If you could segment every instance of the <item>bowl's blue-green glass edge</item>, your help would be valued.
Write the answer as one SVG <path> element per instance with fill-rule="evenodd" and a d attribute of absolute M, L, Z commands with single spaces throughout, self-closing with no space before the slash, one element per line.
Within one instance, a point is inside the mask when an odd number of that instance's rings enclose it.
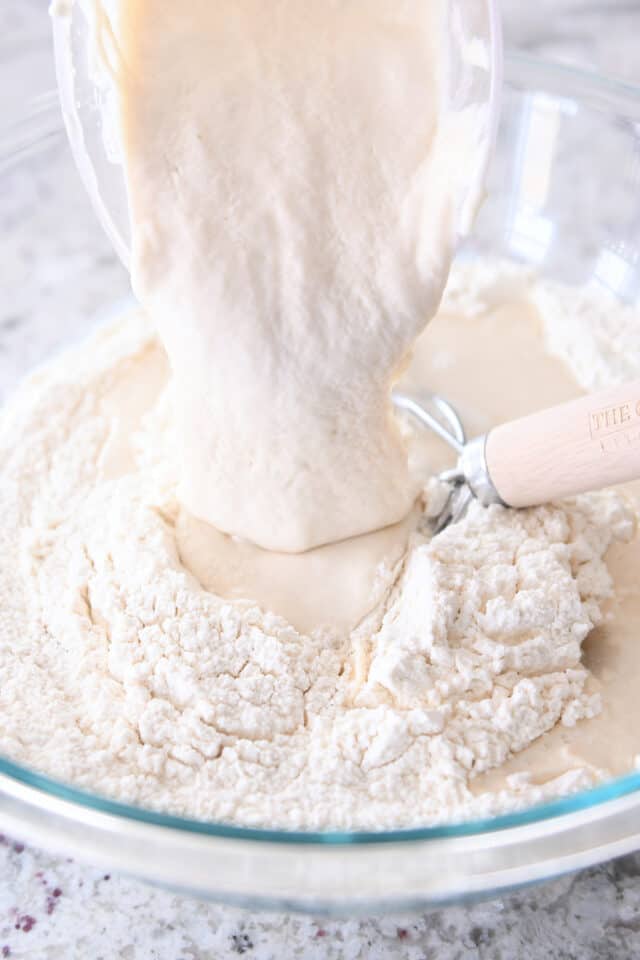
<path fill-rule="evenodd" d="M 243 827 L 230 824 L 202 821 L 159 812 L 118 802 L 74 788 L 0 756 L 0 774 L 50 795 L 113 816 L 173 829 L 223 838 L 282 843 L 340 845 L 434 840 L 467 836 L 525 826 L 599 805 L 640 790 L 640 772 L 617 778 L 585 791 L 512 813 L 499 816 L 445 825 L 373 832 L 369 831 L 331 831 L 311 832 Z"/>

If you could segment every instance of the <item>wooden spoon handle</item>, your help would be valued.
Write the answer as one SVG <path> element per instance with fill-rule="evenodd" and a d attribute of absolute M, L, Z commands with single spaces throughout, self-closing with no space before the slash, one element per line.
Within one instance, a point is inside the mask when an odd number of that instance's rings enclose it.
<path fill-rule="evenodd" d="M 584 492 L 640 478 L 640 379 L 632 382 L 569 402 L 499 426 L 488 434 L 485 449 L 486 463 L 495 488 L 505 504 L 515 507 L 532 506 Z"/>

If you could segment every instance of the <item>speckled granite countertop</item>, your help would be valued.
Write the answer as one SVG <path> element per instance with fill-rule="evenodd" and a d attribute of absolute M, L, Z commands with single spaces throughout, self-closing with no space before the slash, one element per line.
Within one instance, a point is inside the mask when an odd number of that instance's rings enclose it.
<path fill-rule="evenodd" d="M 401 915 L 334 921 L 288 914 L 261 914 L 203 903 L 159 891 L 135 881 L 78 866 L 4 841 L 0 851 L 0 957 L 53 960 L 235 960 L 242 955 L 247 960 L 536 960 L 629 960 L 640 956 L 640 857 L 631 857 L 508 897 L 464 907 L 451 907 L 422 916 Z"/>
<path fill-rule="evenodd" d="M 423 916 L 391 916 L 334 922 L 285 914 L 260 914 L 203 903 L 49 855 L 0 836 L 0 957 L 75 960 L 216 960 L 244 956 L 249 960 L 360 960 L 469 960 L 544 960 L 625 960 L 640 956 L 640 854 L 506 897 L 472 906 L 449 907 Z M 128 281 L 96 226 L 72 169 L 63 142 L 53 142 L 41 156 L 31 157 L 23 170 L 1 175 L 4 194 L 0 208 L 0 399 L 22 373 L 62 341 L 77 336 L 105 304 L 125 294 Z M 540 0 L 535 4 L 504 0 L 506 42 L 546 53 L 566 62 L 584 63 L 640 82 L 637 42 L 640 31 L 640 4 L 618 0 Z M 0 129 L 6 129 L 22 99 L 54 86 L 45 0 L 1 0 L 0 25 Z M 68 283 L 69 270 L 74 277 L 86 273 L 86 283 Z"/>

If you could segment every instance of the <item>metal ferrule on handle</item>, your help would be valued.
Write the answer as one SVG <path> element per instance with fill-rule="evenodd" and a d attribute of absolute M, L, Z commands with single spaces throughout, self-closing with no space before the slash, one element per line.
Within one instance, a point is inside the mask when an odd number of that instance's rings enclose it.
<path fill-rule="evenodd" d="M 499 504 L 506 505 L 497 490 L 491 477 L 487 463 L 486 454 L 487 435 L 482 435 L 468 442 L 462 452 L 459 459 L 458 468 L 475 497 L 484 505 Z"/>

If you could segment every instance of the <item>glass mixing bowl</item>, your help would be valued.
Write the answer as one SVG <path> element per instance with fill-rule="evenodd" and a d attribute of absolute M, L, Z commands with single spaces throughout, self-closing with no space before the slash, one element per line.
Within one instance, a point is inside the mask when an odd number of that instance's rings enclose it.
<path fill-rule="evenodd" d="M 286 833 L 195 821 L 134 808 L 76 790 L 0 757 L 0 820 L 3 829 L 42 846 L 203 897 L 241 904 L 339 913 L 414 908 L 493 893 L 574 870 L 640 847 L 640 774 L 632 774 L 579 794 L 509 816 L 451 826 L 379 833 Z M 604 78 L 511 54 L 505 61 L 506 86 L 496 154 L 490 170 L 488 194 L 473 236 L 459 255 L 489 254 L 535 264 L 542 273 L 575 285 L 595 281 L 626 302 L 636 303 L 640 292 L 640 91 Z M 53 94 L 32 98 L 0 128 L 2 255 L 0 259 L 0 393 L 5 396 L 21 375 L 68 342 L 85 334 L 128 290 L 128 278 L 97 223 L 72 162 Z"/>

